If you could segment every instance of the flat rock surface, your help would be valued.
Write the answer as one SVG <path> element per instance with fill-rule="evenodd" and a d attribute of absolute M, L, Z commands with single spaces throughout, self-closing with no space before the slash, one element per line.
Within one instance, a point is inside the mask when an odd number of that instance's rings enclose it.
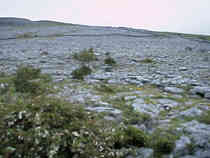
<path fill-rule="evenodd" d="M 181 84 L 199 84 L 208 85 L 210 84 L 209 75 L 210 62 L 205 60 L 208 56 L 210 59 L 210 53 L 207 52 L 210 50 L 210 43 L 192 38 L 185 38 L 175 35 L 161 35 L 150 31 L 125 28 L 99 27 L 94 27 L 75 25 L 56 25 L 45 24 L 37 26 L 37 25 L 19 27 L 3 26 L 0 27 L 0 56 L 0 70 L 10 71 L 22 63 L 29 64 L 40 67 L 46 72 L 62 78 L 69 76 L 72 70 L 80 64 L 71 58 L 72 54 L 87 48 L 93 48 L 100 57 L 103 58 L 106 52 L 110 52 L 110 55 L 116 60 L 119 65 L 118 68 L 113 70 L 112 78 L 119 79 L 126 79 L 130 82 L 136 83 L 145 82 L 152 82 L 158 84 L 170 84 L 174 85 Z M 147 58 L 152 59 L 151 63 L 140 62 Z M 137 79 L 130 79 L 129 75 L 136 75 Z M 186 51 L 186 47 L 192 48 L 192 51 Z M 105 72 L 99 72 L 99 75 L 104 76 Z M 102 61 L 99 61 L 98 65 L 102 67 Z M 43 55 L 43 52 L 47 52 L 47 55 Z M 141 75 L 141 79 L 137 77 Z M 184 66 L 185 70 L 182 71 Z"/>

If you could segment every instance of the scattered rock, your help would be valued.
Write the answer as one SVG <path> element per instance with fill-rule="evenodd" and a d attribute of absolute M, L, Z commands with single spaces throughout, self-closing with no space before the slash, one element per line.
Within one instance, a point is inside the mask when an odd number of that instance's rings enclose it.
<path fill-rule="evenodd" d="M 175 94 L 180 94 L 184 92 L 184 90 L 180 88 L 174 87 L 165 87 L 165 89 L 163 89 L 167 92 L 169 92 Z"/>
<path fill-rule="evenodd" d="M 117 109 L 106 107 L 87 107 L 86 109 L 91 111 L 100 112 L 107 112 L 111 113 L 115 115 L 117 115 L 121 114 L 121 111 Z"/>
<path fill-rule="evenodd" d="M 179 157 L 182 158 L 199 158 L 191 155 L 186 155 L 188 156 Z"/>
<path fill-rule="evenodd" d="M 191 91 L 192 94 L 196 94 L 201 96 L 204 97 L 209 98 L 210 88 L 210 87 L 206 87 L 196 86 L 198 87 L 194 87 Z"/>
<path fill-rule="evenodd" d="M 103 74 L 95 74 L 91 75 L 91 79 L 100 80 L 108 80 L 112 78 L 112 73 L 111 72 L 107 72 Z"/>
<path fill-rule="evenodd" d="M 186 71 L 189 70 L 185 67 L 181 67 L 180 66 L 179 71 Z"/>
<path fill-rule="evenodd" d="M 133 108 L 138 111 L 142 113 L 146 113 L 149 114 L 153 117 L 157 116 L 160 111 L 160 108 L 156 105 L 151 104 L 147 104 L 143 101 L 145 100 L 141 98 L 137 99 L 136 99 L 132 105 Z"/>
<path fill-rule="evenodd" d="M 162 98 L 164 99 L 159 99 L 156 101 L 160 102 L 158 103 L 164 106 L 165 105 L 172 107 L 174 107 L 178 105 L 178 103 L 177 102 L 170 99 L 168 99 Z"/>
<path fill-rule="evenodd" d="M 204 97 L 208 99 L 210 99 L 210 92 L 206 92 L 208 93 L 205 93 Z"/>
<path fill-rule="evenodd" d="M 188 148 L 188 146 L 191 142 L 190 138 L 186 136 L 181 136 L 181 137 L 180 139 L 176 141 L 176 147 L 173 153 L 174 153 L 174 156 L 177 157 L 183 156 L 188 154 L 189 153 Z"/>
<path fill-rule="evenodd" d="M 193 120 L 193 121 L 185 123 L 181 126 L 183 126 L 183 132 L 187 134 L 191 139 L 192 137 L 193 142 L 197 149 L 198 148 L 199 148 L 205 151 L 209 151 L 210 147 L 210 125 L 205 125 L 207 124 L 200 123 L 197 121 Z"/>
<path fill-rule="evenodd" d="M 155 155 L 153 155 L 154 153 L 153 149 L 147 148 L 141 148 L 137 150 L 137 158 L 151 158 Z"/>
<path fill-rule="evenodd" d="M 195 152 L 195 156 L 198 158 L 198 157 L 201 158 L 210 158 L 210 151 L 205 150 L 207 151 L 200 150 Z"/>
<path fill-rule="evenodd" d="M 180 112 L 179 116 L 180 115 L 181 116 L 188 117 L 192 117 L 201 116 L 203 112 L 203 111 L 197 108 L 197 107 L 193 107 L 185 111 Z"/>
<path fill-rule="evenodd" d="M 135 96 L 126 96 L 124 97 L 125 101 L 132 100 L 138 98 Z"/>

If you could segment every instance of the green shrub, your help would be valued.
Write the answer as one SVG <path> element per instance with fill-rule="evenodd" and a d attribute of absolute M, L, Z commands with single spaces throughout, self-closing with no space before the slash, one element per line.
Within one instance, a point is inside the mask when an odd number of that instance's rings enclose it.
<path fill-rule="evenodd" d="M 187 146 L 186 146 L 188 150 L 189 154 L 189 155 L 193 155 L 195 153 L 196 149 L 196 143 L 194 142 L 189 143 L 191 144 L 187 144 Z"/>
<path fill-rule="evenodd" d="M 13 80 L 15 88 L 17 92 L 26 93 L 30 93 L 36 95 L 42 94 L 46 92 L 49 87 L 48 88 L 47 83 L 52 79 L 47 75 L 45 75 L 41 74 L 41 70 L 37 68 L 35 68 L 31 66 L 22 66 L 17 69 L 15 76 Z"/>
<path fill-rule="evenodd" d="M 108 56 L 108 58 L 107 56 L 104 60 L 104 63 L 111 66 L 116 65 L 116 60 L 115 62 L 114 58 Z"/>
<path fill-rule="evenodd" d="M 154 63 L 154 60 L 150 58 L 146 58 L 140 61 L 142 63 Z"/>
<path fill-rule="evenodd" d="M 89 75 L 89 73 L 90 75 L 92 71 L 91 68 L 90 68 L 87 66 L 84 65 L 79 68 L 74 70 L 71 74 L 74 79 L 76 79 L 83 80 L 85 76 Z"/>
<path fill-rule="evenodd" d="M 96 116 L 92 113 L 84 111 L 84 110 L 81 106 L 72 104 L 61 100 L 43 97 L 38 97 L 32 100 L 23 100 L 21 104 L 19 103 L 12 105 L 0 106 L 0 111 L 3 112 L 0 116 L 0 157 L 11 157 L 15 158 L 24 157 L 46 157 L 61 158 L 74 157 L 87 158 L 98 157 L 115 158 L 116 156 L 113 144 L 113 140 L 108 137 L 108 136 L 112 135 L 111 124 L 107 122 L 98 122 Z"/>
<path fill-rule="evenodd" d="M 198 121 L 206 124 L 210 124 L 210 111 L 207 111 L 206 114 L 203 115 L 198 118 Z"/>
<path fill-rule="evenodd" d="M 129 145 L 139 147 L 143 147 L 147 146 L 148 142 L 148 138 L 149 138 L 147 134 L 146 134 L 141 130 L 137 128 L 132 126 L 128 126 L 127 128 L 123 129 L 119 129 L 115 134 L 115 148 L 117 148 L 128 147 Z"/>
<path fill-rule="evenodd" d="M 157 129 L 153 134 L 151 137 L 151 145 L 154 150 L 156 155 L 168 154 L 172 152 L 175 147 L 175 142 L 177 138 L 178 140 L 178 137 L 174 134 L 169 131 L 165 131 L 160 129 Z"/>
<path fill-rule="evenodd" d="M 86 49 L 82 51 L 77 54 L 75 53 L 73 57 L 75 58 L 73 59 L 75 59 L 82 62 L 87 62 L 96 61 L 97 59 L 97 58 L 94 52 L 93 48 L 91 48 L 87 50 L 88 49 Z"/>

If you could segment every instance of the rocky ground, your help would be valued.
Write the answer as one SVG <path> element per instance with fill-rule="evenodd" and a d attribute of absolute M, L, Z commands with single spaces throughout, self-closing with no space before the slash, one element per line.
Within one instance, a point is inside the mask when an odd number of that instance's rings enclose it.
<path fill-rule="evenodd" d="M 168 33 L 163 33 L 127 28 L 99 27 L 91 26 L 72 25 L 45 22 L 37 24 L 22 26 L 0 26 L 0 68 L 1 72 L 13 73 L 17 68 L 21 64 L 39 67 L 44 72 L 52 75 L 57 89 L 60 89 L 59 93 L 54 96 L 61 97 L 70 102 L 83 104 L 88 111 L 95 111 L 99 113 L 105 113 L 104 118 L 108 120 L 119 123 L 126 122 L 146 132 L 151 133 L 159 128 L 168 129 L 172 129 L 180 135 L 173 152 L 164 156 L 170 158 L 176 157 L 185 158 L 210 158 L 210 119 L 209 115 L 210 107 L 210 41 L 194 36 L 190 36 Z M 92 48 L 98 60 L 85 63 L 93 69 L 93 73 L 85 77 L 83 81 L 73 79 L 71 73 L 81 65 L 82 63 L 74 58 L 74 54 L 80 53 L 82 50 Z M 137 157 L 142 157 L 149 158 L 153 157 L 153 149 L 147 148 L 139 148 Z M 116 61 L 116 65 L 112 66 L 105 64 L 103 60 L 109 55 Z M 145 121 L 134 116 L 136 111 L 146 115 Z M 126 111 L 132 107 L 134 109 L 133 114 Z"/>

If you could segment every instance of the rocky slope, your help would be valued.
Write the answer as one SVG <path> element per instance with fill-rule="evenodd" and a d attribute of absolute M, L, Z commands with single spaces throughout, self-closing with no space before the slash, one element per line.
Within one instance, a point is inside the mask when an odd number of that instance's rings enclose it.
<path fill-rule="evenodd" d="M 83 104 L 87 111 L 95 111 L 99 113 L 106 113 L 105 119 L 119 123 L 123 123 L 124 121 L 148 133 L 152 133 L 157 129 L 173 129 L 175 133 L 179 135 L 179 139 L 176 140 L 176 146 L 170 154 L 164 155 L 165 157 L 198 158 L 209 158 L 210 156 L 210 93 L 210 44 L 209 37 L 168 33 L 163 33 L 137 29 L 125 28 L 86 26 L 69 24 L 57 23 L 47 21 L 43 22 L 36 22 L 30 25 L 14 26 L 3 25 L 0 18 L 0 66 L 1 72 L 12 73 L 22 64 L 41 68 L 43 72 L 47 73 L 53 76 L 54 81 L 60 90 L 55 96 L 58 97 L 64 97 L 67 101 L 75 103 Z M 71 73 L 85 63 L 94 71 L 91 74 L 85 77 L 84 81 L 74 80 Z M 85 49 L 93 48 L 94 54 L 98 60 L 83 62 L 74 58 L 75 54 L 78 54 Z M 148 158 L 154 157 L 154 151 L 150 148 L 139 148 L 136 157 L 143 157 Z M 109 65 L 104 63 L 104 59 L 108 56 L 112 57 L 116 61 L 116 65 Z M 134 117 L 134 112 L 138 112 L 147 116 L 145 121 L 140 120 L 143 118 Z M 131 107 L 135 110 L 129 113 L 125 112 Z"/>

